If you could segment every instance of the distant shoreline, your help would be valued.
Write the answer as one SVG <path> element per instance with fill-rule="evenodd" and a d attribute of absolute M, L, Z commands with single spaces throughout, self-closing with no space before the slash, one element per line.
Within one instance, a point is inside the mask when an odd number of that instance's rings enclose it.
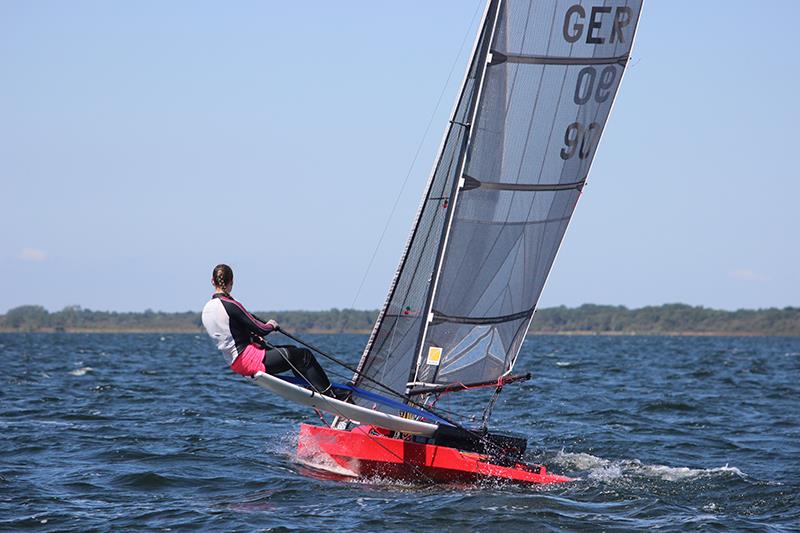
<path fill-rule="evenodd" d="M 586 304 L 575 308 L 556 307 L 537 310 L 528 335 L 568 335 L 579 336 L 594 335 L 617 336 L 800 336 L 800 308 L 796 307 L 727 311 L 680 304 L 669 304 L 632 309 L 620 306 Z M 199 311 L 169 313 L 152 311 L 136 312 L 95 311 L 73 306 L 52 313 L 40 306 L 28 305 L 15 308 L 0 316 L 0 333 L 36 332 L 41 333 L 117 333 L 204 334 Z M 262 317 L 274 318 L 290 332 L 323 334 L 342 333 L 369 334 L 378 314 L 378 310 L 332 309 L 325 311 L 269 311 L 257 314 Z"/>
<path fill-rule="evenodd" d="M 796 335 L 769 334 L 757 332 L 742 331 L 738 332 L 690 331 L 529 331 L 527 336 L 594 336 L 627 337 L 637 336 L 642 337 L 763 337 L 800 336 Z M 200 328 L 194 329 L 149 329 L 137 328 L 131 329 L 67 328 L 63 329 L 49 328 L 43 328 L 32 331 L 22 331 L 18 329 L 0 328 L 0 334 L 68 334 L 146 334 L 205 335 L 205 330 Z M 372 330 L 345 330 L 309 329 L 297 332 L 308 334 L 355 334 L 366 335 L 370 334 Z"/>

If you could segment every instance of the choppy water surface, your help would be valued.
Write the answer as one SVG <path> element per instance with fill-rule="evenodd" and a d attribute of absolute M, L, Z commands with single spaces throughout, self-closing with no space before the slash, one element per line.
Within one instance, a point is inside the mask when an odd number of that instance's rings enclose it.
<path fill-rule="evenodd" d="M 306 477 L 292 461 L 293 436 L 299 423 L 316 417 L 232 375 L 207 338 L 197 335 L 70 335 L 0 334 L 0 355 L 4 369 L 0 391 L 0 529 L 79 530 L 195 528 L 287 530 L 319 528 L 323 530 L 424 530 L 627 529 L 657 527 L 673 530 L 712 529 L 794 530 L 800 523 L 800 338 L 532 337 L 527 341 L 517 368 L 534 372 L 533 381 L 507 387 L 495 411 L 494 425 L 521 432 L 530 438 L 529 460 L 547 463 L 551 470 L 580 478 L 572 484 L 545 488 L 489 485 L 460 487 L 391 484 L 385 480 L 342 482 Z M 320 345 L 354 361 L 367 337 L 356 335 L 307 336 Z M 443 406 L 464 411 L 473 395 L 460 393 Z"/>

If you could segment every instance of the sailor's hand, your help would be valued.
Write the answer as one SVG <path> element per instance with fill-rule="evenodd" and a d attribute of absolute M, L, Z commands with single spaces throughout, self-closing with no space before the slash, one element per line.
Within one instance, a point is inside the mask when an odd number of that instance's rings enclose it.
<path fill-rule="evenodd" d="M 267 323 L 267 325 L 272 327 L 273 330 L 279 330 L 280 328 L 278 323 L 274 319 L 270 319 Z"/>

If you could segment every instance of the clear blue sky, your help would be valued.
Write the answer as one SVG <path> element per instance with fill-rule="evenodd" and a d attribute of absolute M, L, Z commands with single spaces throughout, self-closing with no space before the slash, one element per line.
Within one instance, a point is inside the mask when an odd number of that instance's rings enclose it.
<path fill-rule="evenodd" d="M 165 2 L 46 1 L 0 0 L 0 276 L 3 282 L 0 312 L 28 302 L 56 310 L 71 304 L 110 310 L 198 310 L 208 297 L 210 270 L 217 262 L 230 262 L 238 274 L 235 294 L 252 308 L 266 309 L 349 307 L 462 41 L 482 0 Z M 637 306 L 677 301 L 720 308 L 800 305 L 800 231 L 798 155 L 800 62 L 795 26 L 800 19 L 800 1 L 654 0 L 646 2 L 633 57 L 583 196 L 541 302 L 545 306 L 591 302 Z M 381 304 L 404 243 L 467 59 L 463 53 L 356 306 L 373 309 Z"/>

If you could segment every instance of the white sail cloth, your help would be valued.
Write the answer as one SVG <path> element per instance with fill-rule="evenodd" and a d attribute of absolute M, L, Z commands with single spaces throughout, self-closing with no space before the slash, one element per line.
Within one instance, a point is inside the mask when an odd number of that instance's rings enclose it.
<path fill-rule="evenodd" d="M 403 261 L 361 363 L 363 373 L 400 391 L 408 382 L 449 383 L 494 379 L 511 370 L 588 173 L 630 54 L 641 8 L 641 0 L 491 0 L 458 104 Z"/>

